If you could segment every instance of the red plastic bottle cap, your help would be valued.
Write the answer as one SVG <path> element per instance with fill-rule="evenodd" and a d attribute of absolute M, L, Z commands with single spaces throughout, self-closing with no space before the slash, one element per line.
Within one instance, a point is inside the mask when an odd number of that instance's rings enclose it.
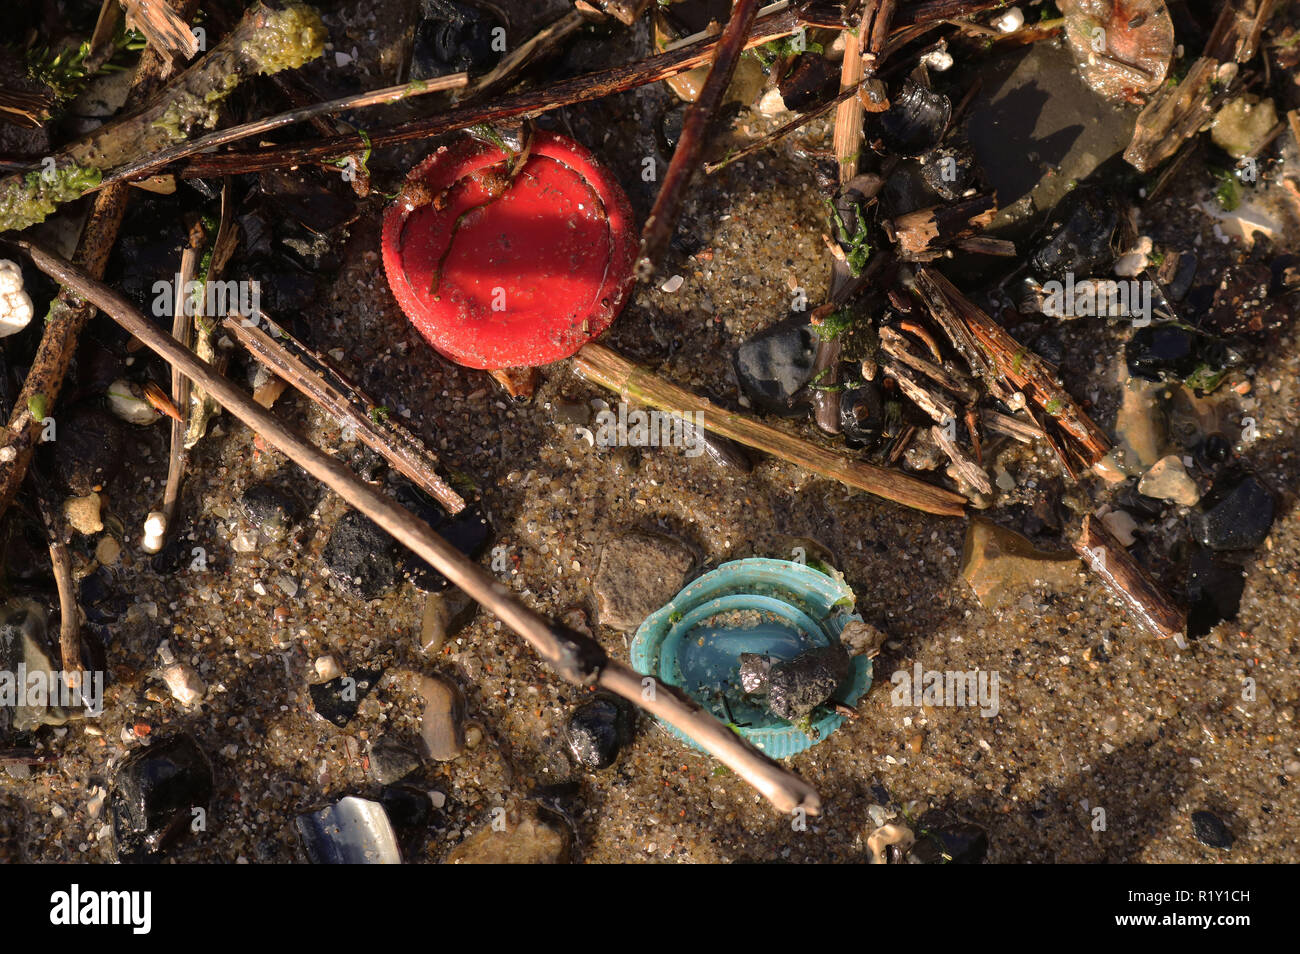
<path fill-rule="evenodd" d="M 384 264 L 390 287 L 407 316 L 432 347 L 463 366 L 486 369 L 539 365 L 565 358 L 606 329 L 624 305 L 633 282 L 636 247 L 630 204 L 619 185 L 585 148 L 564 137 L 539 131 L 534 136 L 528 160 L 513 179 L 506 180 L 511 155 L 495 145 L 469 138 L 439 149 L 411 171 L 403 195 L 385 211 L 382 242 Z"/>

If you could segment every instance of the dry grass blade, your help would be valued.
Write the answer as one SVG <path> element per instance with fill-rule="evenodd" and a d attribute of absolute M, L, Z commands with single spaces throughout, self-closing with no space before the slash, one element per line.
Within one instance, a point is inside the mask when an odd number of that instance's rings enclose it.
<path fill-rule="evenodd" d="M 817 474 L 917 510 L 943 516 L 963 516 L 965 500 L 961 496 L 901 473 L 846 458 L 773 427 L 718 407 L 708 400 L 662 379 L 600 344 L 588 343 L 575 356 L 574 370 L 582 376 L 620 394 L 624 399 L 673 413 L 699 413 L 705 429 L 795 464 Z"/>

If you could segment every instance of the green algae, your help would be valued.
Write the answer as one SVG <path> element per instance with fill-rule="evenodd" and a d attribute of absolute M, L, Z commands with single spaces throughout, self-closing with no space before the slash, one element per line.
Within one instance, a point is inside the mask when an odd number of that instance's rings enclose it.
<path fill-rule="evenodd" d="M 0 232 L 23 229 L 42 221 L 61 204 L 78 198 L 101 181 L 101 171 L 92 167 L 70 164 L 48 172 L 38 171 L 29 172 L 20 179 L 12 180 L 0 195 Z"/>

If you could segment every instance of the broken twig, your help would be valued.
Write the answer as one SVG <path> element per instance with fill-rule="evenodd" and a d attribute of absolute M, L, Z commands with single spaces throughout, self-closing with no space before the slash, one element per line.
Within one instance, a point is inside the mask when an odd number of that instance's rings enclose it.
<path fill-rule="evenodd" d="M 1086 565 L 1099 576 L 1108 589 L 1117 597 L 1138 622 L 1161 638 L 1182 639 L 1186 624 L 1186 614 L 1173 603 L 1160 587 L 1104 525 L 1091 515 L 1086 515 L 1074 547 Z"/>
<path fill-rule="evenodd" d="M 648 279 L 658 265 L 672 236 L 686 191 L 699 163 L 709 129 L 714 123 L 759 8 L 759 0 L 735 0 L 729 20 L 715 49 L 709 72 L 697 101 L 690 105 L 683 121 L 682 131 L 654 204 L 643 228 L 638 270 L 643 279 Z"/>
<path fill-rule="evenodd" d="M 317 404 L 346 429 L 351 428 L 360 440 L 385 457 L 398 470 L 432 496 L 452 515 L 465 508 L 465 500 L 441 478 L 436 471 L 437 457 L 414 435 L 383 411 L 375 402 L 347 380 L 326 357 L 310 350 L 286 331 L 268 320 L 273 334 L 268 333 L 250 319 L 227 317 L 222 326 L 271 371 Z"/>

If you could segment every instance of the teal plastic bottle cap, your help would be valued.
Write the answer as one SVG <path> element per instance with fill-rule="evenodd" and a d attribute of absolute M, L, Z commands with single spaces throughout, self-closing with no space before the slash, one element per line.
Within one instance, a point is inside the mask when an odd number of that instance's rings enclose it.
<path fill-rule="evenodd" d="M 834 644 L 847 623 L 862 620 L 853 610 L 853 592 L 844 582 L 803 564 L 773 559 L 748 559 L 727 563 L 692 582 L 640 625 L 630 649 L 633 668 L 681 690 L 772 758 L 787 758 L 825 739 L 843 724 L 844 717 L 825 704 L 812 711 L 805 730 L 771 713 L 762 699 L 747 695 L 740 683 L 740 655 L 754 652 L 777 661 L 790 660 L 804 652 Z M 868 657 L 853 657 L 849 674 L 835 700 L 853 706 L 870 687 L 873 667 Z M 692 746 L 690 738 L 663 722 L 669 732 Z"/>

